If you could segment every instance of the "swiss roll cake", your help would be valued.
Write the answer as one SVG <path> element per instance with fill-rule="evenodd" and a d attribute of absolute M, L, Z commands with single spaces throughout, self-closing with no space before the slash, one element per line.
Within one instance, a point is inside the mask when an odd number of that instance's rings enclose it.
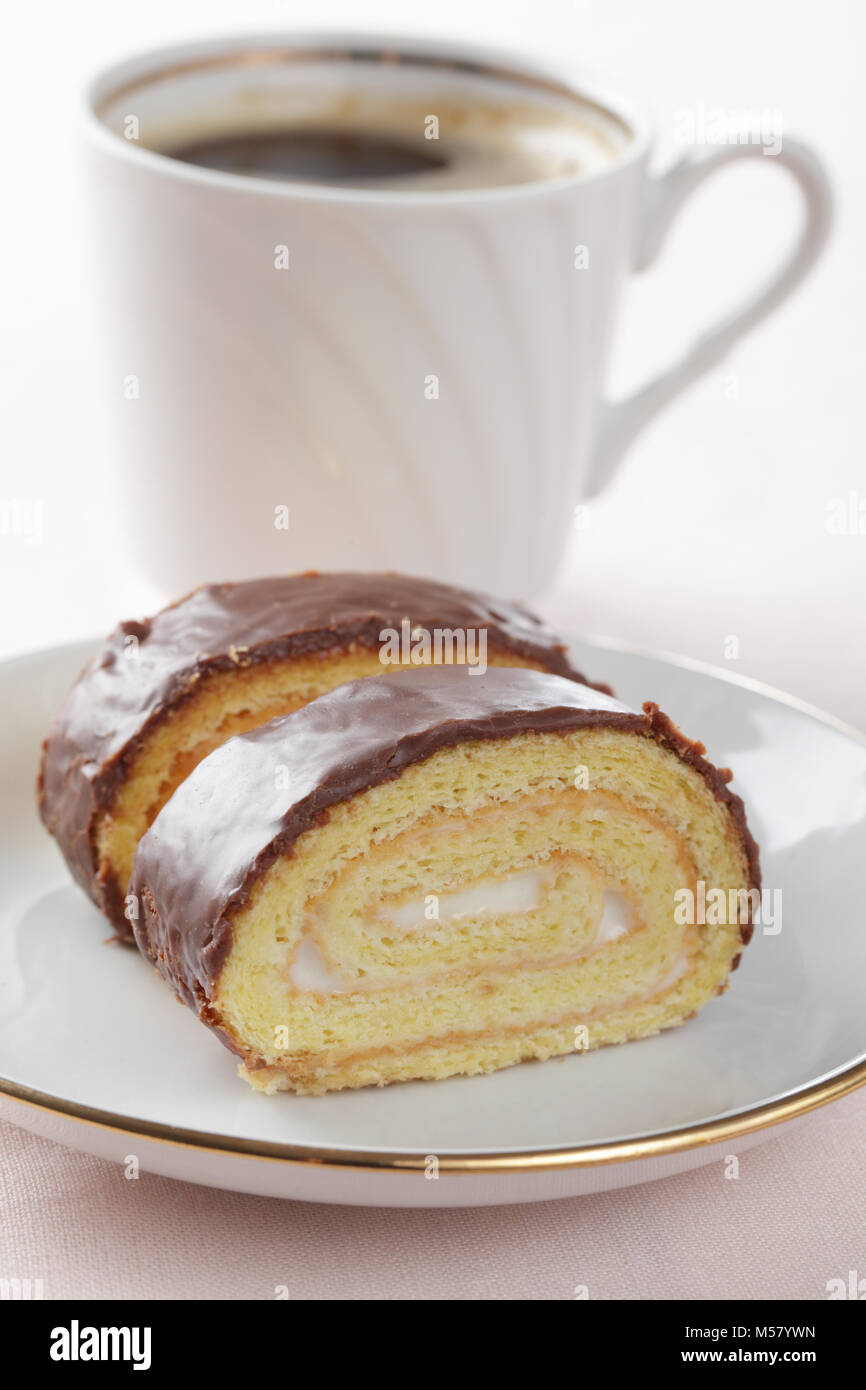
<path fill-rule="evenodd" d="M 637 712 L 594 688 L 537 669 L 493 668 L 475 678 L 464 668 L 439 666 L 344 683 L 297 711 L 229 740 L 200 762 L 165 805 L 139 844 L 130 890 L 136 941 L 171 987 L 240 1059 L 240 1073 L 258 1090 L 305 1093 L 473 1073 L 636 1039 L 682 1023 L 725 988 L 749 936 L 760 883 L 758 852 L 726 769 L 719 769 L 651 702 Z M 681 906 L 720 889 L 738 910 L 709 921 Z"/>
<path fill-rule="evenodd" d="M 394 574 L 310 573 L 202 587 L 147 620 L 121 623 L 77 680 L 44 743 L 37 796 L 42 820 L 57 841 L 77 882 L 123 935 L 131 936 L 126 914 L 127 888 L 137 843 L 173 791 L 203 758 L 228 738 L 298 708 L 343 682 L 423 664 L 463 664 L 479 673 L 489 665 L 524 666 L 574 676 L 560 641 L 525 608 L 430 580 Z"/>

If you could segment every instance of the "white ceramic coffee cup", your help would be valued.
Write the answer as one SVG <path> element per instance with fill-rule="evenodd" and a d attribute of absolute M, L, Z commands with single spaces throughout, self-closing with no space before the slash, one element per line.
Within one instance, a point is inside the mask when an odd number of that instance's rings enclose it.
<path fill-rule="evenodd" d="M 106 376 L 119 428 L 118 475 L 139 565 L 169 593 L 211 580 L 301 569 L 395 568 L 530 598 L 550 583 L 571 532 L 575 504 L 603 487 L 635 433 L 674 395 L 721 359 L 738 337 L 771 311 L 807 273 L 826 239 L 832 203 L 822 165 L 808 147 L 786 135 L 775 160 L 798 181 L 805 199 L 804 228 L 787 262 L 676 364 L 630 399 L 612 405 L 605 397 L 605 371 L 622 282 L 652 261 L 680 204 L 707 176 L 734 160 L 764 156 L 761 143 L 730 143 L 694 148 L 660 178 L 648 174 L 651 128 L 639 107 L 605 86 L 463 46 L 324 34 L 207 41 L 138 57 L 99 75 L 87 92 L 99 285 L 105 305 Z M 434 70 L 437 83 L 457 92 L 499 73 L 537 93 L 565 88 L 606 112 L 629 132 L 621 151 L 593 172 L 503 187 L 429 192 L 343 188 L 246 178 L 180 162 L 143 147 L 140 122 L 182 123 L 193 86 L 216 104 L 254 97 L 257 89 L 313 62 L 345 84 L 347 62 L 369 75 L 385 58 L 389 80 L 416 84 Z"/>

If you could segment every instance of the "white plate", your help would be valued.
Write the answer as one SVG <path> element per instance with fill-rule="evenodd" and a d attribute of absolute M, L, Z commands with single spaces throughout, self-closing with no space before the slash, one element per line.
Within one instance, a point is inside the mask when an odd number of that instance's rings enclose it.
<path fill-rule="evenodd" d="M 701 737 L 715 762 L 731 765 L 762 852 L 765 886 L 782 891 L 782 930 L 773 936 L 758 929 L 729 990 L 684 1027 L 649 1040 L 477 1077 L 304 1098 L 254 1095 L 235 1075 L 235 1062 L 134 951 L 106 944 L 107 925 L 75 886 L 35 814 L 33 787 L 39 740 L 91 646 L 81 643 L 0 664 L 3 719 L 0 761 L 5 773 L 0 818 L 0 1114 L 31 1130 L 121 1163 L 133 1154 L 144 1169 L 209 1185 L 308 1200 L 379 1205 L 435 1206 L 540 1200 L 640 1182 L 726 1157 L 866 1081 L 866 937 L 862 917 L 866 853 L 866 738 L 774 692 L 688 664 L 595 645 L 575 644 L 576 666 L 611 682 L 626 703 L 655 699 L 693 737 Z"/>

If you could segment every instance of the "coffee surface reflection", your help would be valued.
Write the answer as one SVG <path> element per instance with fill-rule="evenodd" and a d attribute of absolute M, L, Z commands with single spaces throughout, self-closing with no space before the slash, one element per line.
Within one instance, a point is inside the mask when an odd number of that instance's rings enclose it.
<path fill-rule="evenodd" d="M 162 151 L 173 158 L 208 169 L 251 177 L 352 186 L 360 183 L 398 180 L 445 169 L 449 162 L 447 155 L 438 151 L 434 142 L 411 141 L 367 131 L 335 128 L 285 128 L 269 130 L 229 133 L 183 144 Z"/>

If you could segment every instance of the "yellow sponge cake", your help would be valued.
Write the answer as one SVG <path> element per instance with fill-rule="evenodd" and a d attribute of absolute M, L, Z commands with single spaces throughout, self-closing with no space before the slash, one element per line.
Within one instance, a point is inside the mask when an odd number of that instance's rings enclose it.
<path fill-rule="evenodd" d="M 204 759 L 168 801 L 139 845 L 130 891 L 137 907 L 136 940 L 174 989 L 242 1060 L 241 1073 L 259 1090 L 306 1093 L 487 1070 L 641 1037 L 681 1023 L 724 988 L 747 940 L 759 883 L 758 852 L 726 770 L 719 770 L 650 703 L 639 713 L 576 681 L 533 670 L 493 668 L 475 679 L 459 667 L 434 667 L 344 684 L 298 711 L 231 740 Z M 732 919 L 710 925 L 680 905 L 715 888 L 739 904 Z"/>

